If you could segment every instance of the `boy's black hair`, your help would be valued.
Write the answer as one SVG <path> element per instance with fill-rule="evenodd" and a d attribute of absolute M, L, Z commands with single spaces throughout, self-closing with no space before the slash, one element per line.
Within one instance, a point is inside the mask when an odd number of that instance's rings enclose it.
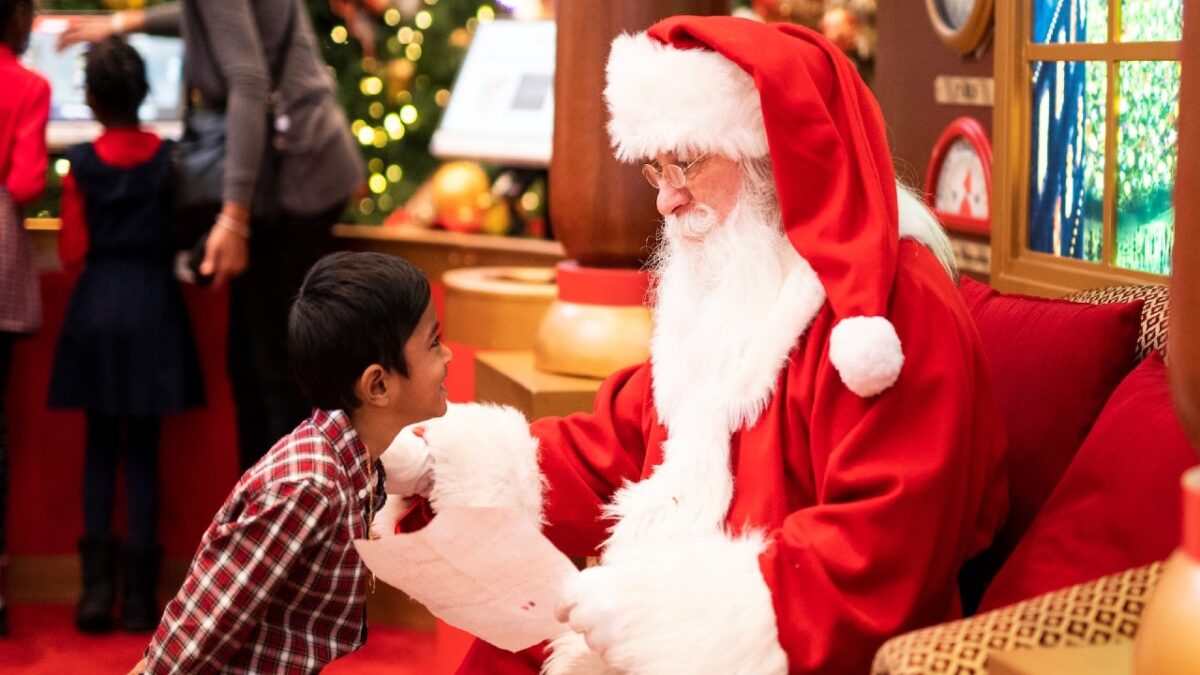
<path fill-rule="evenodd" d="M 144 62 L 135 49 L 119 36 L 111 36 L 93 44 L 86 54 L 85 63 L 86 88 L 92 108 L 101 122 L 135 124 L 138 120 L 138 109 L 149 91 Z"/>
<path fill-rule="evenodd" d="M 429 282 L 423 272 L 399 257 L 376 253 L 339 252 L 325 256 L 309 270 L 291 307 L 288 320 L 288 348 L 291 367 L 302 392 L 313 406 L 324 409 L 355 410 L 361 403 L 355 393 L 357 381 L 366 368 L 375 363 L 407 377 L 408 371 L 403 349 L 431 300 Z"/>

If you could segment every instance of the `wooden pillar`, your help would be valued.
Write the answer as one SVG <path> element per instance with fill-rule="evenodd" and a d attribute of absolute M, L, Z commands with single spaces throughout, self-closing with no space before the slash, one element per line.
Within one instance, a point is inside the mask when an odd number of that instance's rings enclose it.
<path fill-rule="evenodd" d="M 1178 167 L 1175 190 L 1176 212 L 1168 334 L 1169 372 L 1175 404 L 1188 436 L 1196 449 L 1200 451 L 1200 192 L 1195 189 L 1200 182 L 1200 3 L 1184 2 L 1179 132 Z"/>
<path fill-rule="evenodd" d="M 648 256 L 660 220 L 654 206 L 654 193 L 640 173 L 640 166 L 621 165 L 614 159 L 606 129 L 607 113 L 602 94 L 605 82 L 604 70 L 612 39 L 621 33 L 640 32 L 662 18 L 680 14 L 729 14 L 729 0 L 568 0 L 556 3 L 557 38 L 553 153 L 549 177 L 549 216 L 556 236 L 569 256 L 590 267 L 635 267 Z"/>

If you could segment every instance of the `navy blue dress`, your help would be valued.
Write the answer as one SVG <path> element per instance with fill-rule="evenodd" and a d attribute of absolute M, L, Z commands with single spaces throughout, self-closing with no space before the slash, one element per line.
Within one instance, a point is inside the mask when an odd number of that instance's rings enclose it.
<path fill-rule="evenodd" d="M 204 394 L 196 347 L 181 290 L 174 276 L 170 201 L 171 143 L 165 141 L 148 161 L 128 169 L 105 165 L 89 142 L 68 149 L 72 175 L 84 198 L 85 217 L 90 241 L 85 268 L 71 295 L 55 355 L 48 402 L 51 408 L 82 408 L 111 415 L 160 416 L 204 404 Z"/>

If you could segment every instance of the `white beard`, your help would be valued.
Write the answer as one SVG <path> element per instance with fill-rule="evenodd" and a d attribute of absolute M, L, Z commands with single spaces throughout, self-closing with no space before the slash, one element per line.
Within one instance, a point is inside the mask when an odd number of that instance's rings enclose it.
<path fill-rule="evenodd" d="M 710 208 L 700 206 L 682 217 L 668 216 L 664 221 L 663 239 L 652 263 L 656 281 L 654 292 L 655 332 L 650 346 L 655 378 L 655 401 L 664 422 L 669 423 L 681 404 L 707 389 L 723 398 L 730 393 L 741 400 L 725 413 L 724 425 L 730 432 L 755 421 L 790 350 L 825 297 L 815 274 L 782 233 L 778 213 L 754 208 L 741 197 L 725 221 L 719 223 Z M 799 283 L 820 296 L 815 308 L 808 301 L 803 322 L 788 320 L 795 310 Z M 765 356 L 770 365 L 758 363 Z"/>
<path fill-rule="evenodd" d="M 733 482 L 729 460 L 730 434 L 757 421 L 771 396 L 792 349 L 825 300 L 824 291 L 811 267 L 800 257 L 782 233 L 777 218 L 765 217 L 740 201 L 725 221 L 718 224 L 710 211 L 683 218 L 668 217 L 655 262 L 655 330 L 651 343 L 654 402 L 669 436 L 663 447 L 663 461 L 649 478 L 621 489 L 605 512 L 616 521 L 605 547 L 604 559 L 609 562 L 638 553 L 647 539 L 721 531 L 732 498 Z"/>

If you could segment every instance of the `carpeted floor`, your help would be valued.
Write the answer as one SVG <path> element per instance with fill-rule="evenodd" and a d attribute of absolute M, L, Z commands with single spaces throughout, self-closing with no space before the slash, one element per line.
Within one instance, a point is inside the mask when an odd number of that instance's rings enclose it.
<path fill-rule="evenodd" d="M 35 675 L 96 675 L 123 674 L 138 661 L 149 639 L 149 634 L 140 635 L 117 632 L 104 636 L 89 636 L 77 632 L 73 625 L 73 607 L 66 605 L 43 605 L 19 604 L 10 608 L 10 637 L 0 639 L 0 674 L 17 673 Z M 338 675 L 370 675 L 387 673 L 391 675 L 439 675 L 435 666 L 433 633 L 375 626 L 370 628 L 368 643 L 364 648 L 326 668 L 323 672 Z"/>

